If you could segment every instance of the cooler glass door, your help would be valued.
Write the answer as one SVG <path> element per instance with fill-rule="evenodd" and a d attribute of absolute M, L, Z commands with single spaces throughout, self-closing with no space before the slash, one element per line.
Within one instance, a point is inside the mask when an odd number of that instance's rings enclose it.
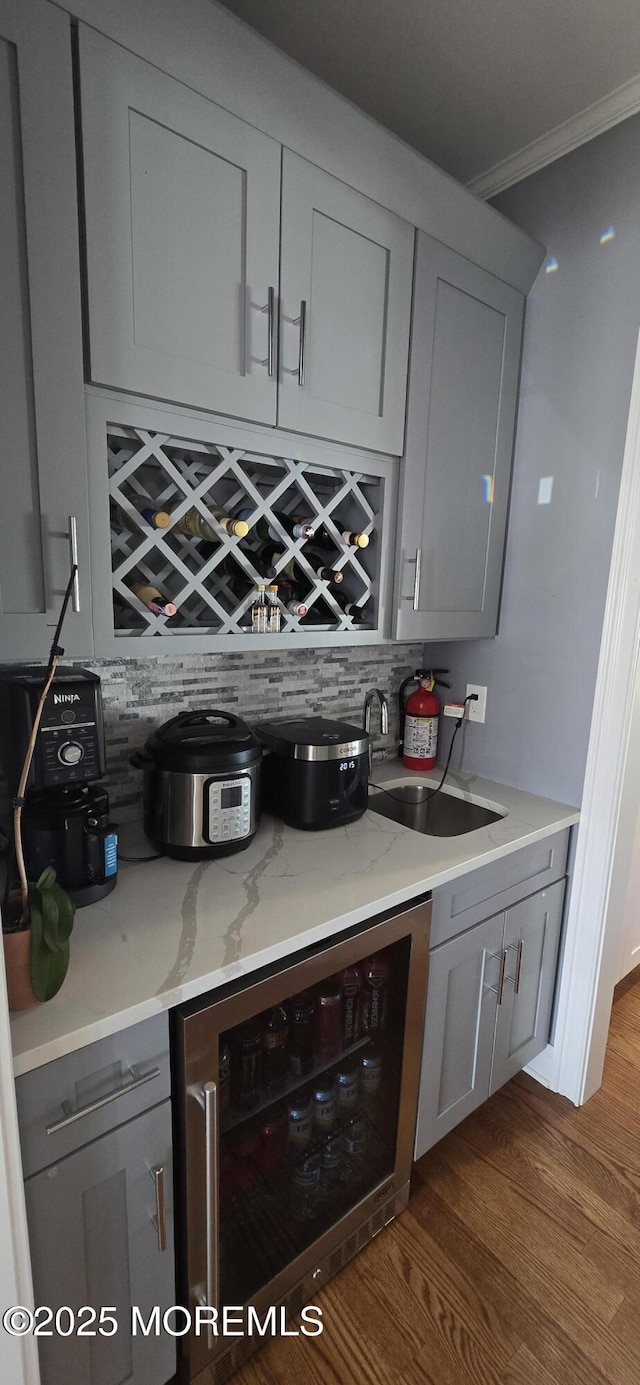
<path fill-rule="evenodd" d="M 318 949 L 215 1002 L 182 1020 L 186 1103 L 185 1181 L 187 1209 L 190 1307 L 199 1301 L 218 1308 L 276 1301 L 290 1269 L 298 1265 L 303 1275 L 310 1255 L 324 1253 L 327 1234 L 352 1221 L 359 1206 L 391 1179 L 408 1181 L 411 1164 L 426 987 L 429 905 L 423 905 L 379 923 L 350 930 L 339 943 Z M 207 1360 L 202 1340 L 191 1343 L 191 1374 Z M 273 1286 L 273 1297 L 264 1300 L 266 1286 Z"/>

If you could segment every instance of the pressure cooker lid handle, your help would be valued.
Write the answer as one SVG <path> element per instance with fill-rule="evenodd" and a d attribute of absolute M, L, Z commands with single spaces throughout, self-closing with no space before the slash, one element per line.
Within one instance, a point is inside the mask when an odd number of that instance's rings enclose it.
<path fill-rule="evenodd" d="M 240 719 L 233 714 L 217 710 L 199 710 L 201 711 L 185 712 L 181 713 L 167 722 L 162 729 L 163 734 L 173 728 L 202 727 L 214 720 L 223 721 L 234 727 L 240 725 Z"/>

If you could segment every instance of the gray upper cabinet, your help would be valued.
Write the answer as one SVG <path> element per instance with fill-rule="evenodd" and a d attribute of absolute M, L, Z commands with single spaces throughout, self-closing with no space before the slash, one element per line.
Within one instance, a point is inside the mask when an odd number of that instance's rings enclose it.
<path fill-rule="evenodd" d="M 408 223 L 289 150 L 283 150 L 282 201 L 280 384 L 278 423 L 286 428 L 399 455 L 403 448 L 413 260 L 414 230 Z"/>
<path fill-rule="evenodd" d="M 0 396 L 2 403 L 0 546 L 0 659 L 42 658 L 47 655 L 70 571 L 71 533 L 76 532 L 79 569 L 77 610 L 69 609 L 62 640 L 67 654 L 85 656 L 92 653 L 88 540 L 88 514 L 73 102 L 69 19 L 61 10 L 39 1 L 0 0 L 0 335 L 4 348 L 0 356 Z"/>
<path fill-rule="evenodd" d="M 274 425 L 276 421 L 275 311 L 277 307 L 281 146 L 248 124 L 98 34 L 80 26 L 80 61 L 91 379 L 96 383 Z"/>
<path fill-rule="evenodd" d="M 400 505 L 395 638 L 453 639 L 494 635 L 497 627 L 517 402 L 524 296 L 474 264 L 419 231 L 417 245 L 406 442 Z"/>

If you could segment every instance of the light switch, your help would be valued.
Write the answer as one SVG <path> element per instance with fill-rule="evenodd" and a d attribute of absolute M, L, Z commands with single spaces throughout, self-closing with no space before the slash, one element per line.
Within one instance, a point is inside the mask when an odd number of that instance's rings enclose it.
<path fill-rule="evenodd" d="M 539 479 L 538 500 L 538 505 L 546 505 L 551 504 L 553 484 L 553 477 L 543 477 Z"/>

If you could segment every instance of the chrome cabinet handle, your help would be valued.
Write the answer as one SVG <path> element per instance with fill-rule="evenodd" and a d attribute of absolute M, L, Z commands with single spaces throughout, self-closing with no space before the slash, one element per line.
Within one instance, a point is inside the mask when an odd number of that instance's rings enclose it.
<path fill-rule="evenodd" d="M 219 1297 L 219 1230 L 217 1212 L 218 1172 L 219 1168 L 217 1083 L 209 1082 L 204 1085 L 205 1143 L 205 1213 L 206 1255 L 206 1286 L 207 1306 L 217 1308 Z M 209 1348 L 212 1349 L 214 1344 L 212 1327 L 209 1323 L 208 1330 Z"/>
<path fill-rule="evenodd" d="M 75 566 L 75 572 L 72 590 L 72 609 L 74 613 L 80 613 L 80 607 L 79 580 L 78 563 L 77 524 L 77 519 L 75 515 L 70 515 L 68 520 L 69 532 L 70 565 L 72 570 Z"/>
<path fill-rule="evenodd" d="M 276 320 L 275 297 L 275 289 L 270 285 L 267 295 L 267 303 L 257 309 L 262 313 L 266 313 L 268 318 L 268 357 L 258 360 L 259 365 L 267 367 L 269 377 L 273 379 L 276 369 Z"/>
<path fill-rule="evenodd" d="M 306 340 L 307 305 L 305 300 L 301 300 L 299 317 L 292 319 L 288 317 L 284 319 L 292 325 L 299 327 L 298 365 L 293 368 L 282 366 L 283 374 L 293 375 L 297 377 L 298 386 L 304 386 L 305 380 Z"/>
<path fill-rule="evenodd" d="M 421 567 L 421 548 L 416 549 L 415 566 L 414 588 L 413 595 L 413 610 L 418 612 L 419 608 L 420 589 Z"/>
<path fill-rule="evenodd" d="M 299 325 L 299 345 L 298 368 L 298 387 L 304 386 L 305 380 L 306 327 L 306 318 L 307 306 L 306 301 L 301 300 L 300 306 Z"/>
<path fill-rule="evenodd" d="M 161 1254 L 166 1251 L 166 1224 L 165 1201 L 164 1166 L 157 1166 L 149 1169 L 150 1177 L 154 1180 L 156 1200 L 156 1216 L 152 1219 L 157 1230 L 158 1250 Z"/>
<path fill-rule="evenodd" d="M 47 1135 L 53 1135 L 77 1121 L 103 1108 L 115 1100 L 157 1078 L 160 1074 L 160 1069 L 156 1067 L 150 1069 L 147 1073 L 140 1075 L 136 1066 L 132 1066 L 128 1069 L 131 1080 L 126 1081 L 107 1095 L 93 1102 L 74 1110 L 68 1101 L 62 1101 L 63 1118 L 45 1128 Z"/>
<path fill-rule="evenodd" d="M 517 943 L 512 943 L 508 945 L 506 951 L 515 950 L 517 951 L 515 970 L 514 976 L 506 978 L 514 983 L 514 995 L 519 994 L 521 974 L 523 951 L 523 940 L 521 937 Z"/>
<path fill-rule="evenodd" d="M 500 970 L 498 986 L 492 986 L 485 983 L 485 988 L 498 996 L 498 1005 L 503 1004 L 503 998 L 508 948 L 504 948 L 500 953 L 489 954 L 489 960 L 500 958 Z"/>
<path fill-rule="evenodd" d="M 517 955 L 515 977 L 514 994 L 519 994 L 523 954 L 523 939 L 521 938 L 518 944 L 518 951 Z"/>

